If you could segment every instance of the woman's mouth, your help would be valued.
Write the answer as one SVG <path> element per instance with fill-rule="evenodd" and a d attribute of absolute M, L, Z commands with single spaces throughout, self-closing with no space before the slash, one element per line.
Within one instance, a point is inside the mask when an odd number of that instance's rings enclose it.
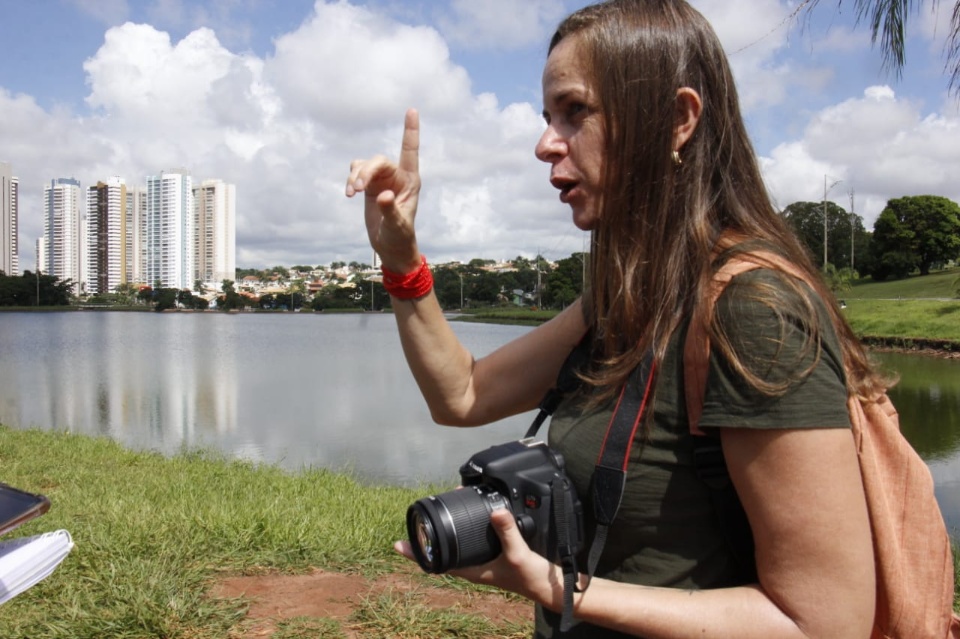
<path fill-rule="evenodd" d="M 551 184 L 560 191 L 559 197 L 560 201 L 566 204 L 575 193 L 579 182 L 565 178 L 555 177 L 551 179 Z"/>

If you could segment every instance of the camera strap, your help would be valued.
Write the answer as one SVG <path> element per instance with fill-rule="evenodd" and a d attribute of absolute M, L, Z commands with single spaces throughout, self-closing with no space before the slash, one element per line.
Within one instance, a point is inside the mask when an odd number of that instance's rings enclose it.
<path fill-rule="evenodd" d="M 588 581 L 593 576 L 605 543 L 609 527 L 613 522 L 620 507 L 625 487 L 630 451 L 637 431 L 647 411 L 654 387 L 653 350 L 648 350 L 640 363 L 633 371 L 622 389 L 606 432 L 591 481 L 591 493 L 597 527 L 588 557 Z"/>
<path fill-rule="evenodd" d="M 635 368 L 622 388 L 605 434 L 591 481 L 591 493 L 597 526 L 587 559 L 587 587 L 592 578 L 605 544 L 609 527 L 614 520 L 620 507 L 625 487 L 629 455 L 637 431 L 645 416 L 654 386 L 654 367 L 653 352 L 651 348 L 645 354 L 640 364 Z M 552 487 L 555 529 L 558 533 L 559 556 L 563 573 L 564 603 L 560 628 L 563 633 L 573 626 L 573 592 L 584 592 L 577 586 L 578 574 L 575 557 L 569 536 L 569 518 L 573 509 L 569 493 L 562 488 L 566 478 L 555 481 Z M 561 369 L 556 386 L 540 402 L 540 412 L 527 432 L 526 437 L 533 437 L 546 418 L 556 409 L 565 394 L 575 389 L 579 381 L 574 371 L 587 354 L 583 341 L 568 357 Z"/>

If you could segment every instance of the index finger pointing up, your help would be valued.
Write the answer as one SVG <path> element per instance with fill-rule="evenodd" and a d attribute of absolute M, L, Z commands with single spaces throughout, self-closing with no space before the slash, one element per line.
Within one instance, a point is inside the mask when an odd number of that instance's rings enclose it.
<path fill-rule="evenodd" d="M 416 109 L 411 108 L 406 112 L 401 150 L 398 164 L 400 169 L 412 172 L 418 172 L 419 150 L 419 117 Z"/>

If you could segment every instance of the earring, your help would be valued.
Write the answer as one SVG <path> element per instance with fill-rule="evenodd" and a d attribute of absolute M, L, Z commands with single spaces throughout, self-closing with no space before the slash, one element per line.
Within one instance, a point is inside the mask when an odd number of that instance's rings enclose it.
<path fill-rule="evenodd" d="M 678 167 L 682 165 L 682 161 L 678 151 L 674 149 L 671 154 L 671 158 L 674 165 Z"/>

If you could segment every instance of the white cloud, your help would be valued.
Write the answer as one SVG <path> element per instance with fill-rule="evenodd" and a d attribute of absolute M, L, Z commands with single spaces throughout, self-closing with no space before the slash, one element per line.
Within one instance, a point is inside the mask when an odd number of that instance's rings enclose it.
<path fill-rule="evenodd" d="M 543 128 L 537 101 L 509 104 L 491 93 L 474 94 L 467 71 L 451 60 L 447 41 L 436 28 L 397 21 L 363 6 L 320 0 L 299 26 L 275 39 L 276 50 L 263 57 L 233 52 L 213 29 L 197 28 L 177 41 L 153 25 L 126 23 L 108 30 L 101 47 L 84 63 L 91 116 L 40 108 L 33 98 L 0 89 L 0 141 L 21 182 L 21 263 L 32 265 L 32 245 L 43 230 L 39 212 L 43 184 L 55 177 L 77 177 L 85 186 L 115 174 L 131 184 L 141 184 L 145 176 L 173 166 L 186 166 L 197 179 L 217 177 L 238 185 L 238 264 L 244 266 L 370 260 L 359 200 L 344 198 L 343 189 L 350 160 L 379 153 L 397 155 L 404 110 L 411 105 L 421 109 L 423 190 L 418 218 L 422 248 L 432 261 L 541 254 L 558 259 L 583 248 L 583 238 L 548 182 L 548 167 L 534 159 L 533 148 Z M 920 103 L 898 97 L 881 86 L 812 113 L 792 140 L 781 130 L 778 144 L 762 162 L 772 192 L 782 206 L 797 200 L 820 200 L 824 173 L 845 181 L 830 194 L 846 207 L 843 194 L 851 185 L 857 190 L 857 210 L 872 220 L 888 198 L 925 191 L 960 200 L 950 176 L 960 175 L 955 149 L 960 147 L 957 109 L 922 113 Z M 741 95 L 759 111 L 764 104 L 788 104 L 799 82 L 815 88 L 827 72 L 786 58 L 789 30 L 778 29 L 789 10 L 774 0 L 743 0 L 735 4 L 706 0 L 697 3 L 714 23 L 728 50 L 743 49 L 733 57 Z M 532 8 L 525 24 L 546 20 L 547 3 Z"/>
<path fill-rule="evenodd" d="M 824 109 L 812 118 L 801 139 L 776 146 L 769 158 L 763 158 L 764 173 L 775 201 L 782 207 L 796 201 L 818 201 L 822 198 L 824 175 L 828 175 L 828 185 L 839 178 L 844 182 L 831 192 L 829 198 L 849 210 L 848 191 L 856 191 L 855 211 L 862 216 L 868 230 L 889 199 L 910 195 L 933 194 L 960 201 L 960 185 L 955 178 L 960 172 L 960 157 L 955 150 L 960 147 L 960 117 L 933 113 L 924 114 L 916 102 L 898 98 L 888 86 L 873 86 L 864 91 L 864 95 Z"/>
<path fill-rule="evenodd" d="M 776 0 L 742 0 L 735 2 L 724 0 L 701 0 L 694 3 L 699 11 L 708 19 L 724 46 L 737 81 L 737 87 L 743 109 L 747 111 L 767 105 L 779 104 L 786 99 L 790 84 L 799 80 L 789 65 L 778 60 L 777 55 L 786 45 L 791 24 L 789 9 Z"/>
<path fill-rule="evenodd" d="M 418 106 L 425 111 L 450 112 L 469 99 L 469 79 L 464 69 L 451 63 L 446 44 L 432 28 L 403 25 L 363 8 L 344 3 L 328 4 L 317 2 L 315 15 L 298 29 L 277 39 L 275 55 L 266 61 L 265 76 L 284 97 L 286 111 L 292 115 L 314 118 L 327 123 L 352 128 L 378 122 L 410 106 Z"/>

